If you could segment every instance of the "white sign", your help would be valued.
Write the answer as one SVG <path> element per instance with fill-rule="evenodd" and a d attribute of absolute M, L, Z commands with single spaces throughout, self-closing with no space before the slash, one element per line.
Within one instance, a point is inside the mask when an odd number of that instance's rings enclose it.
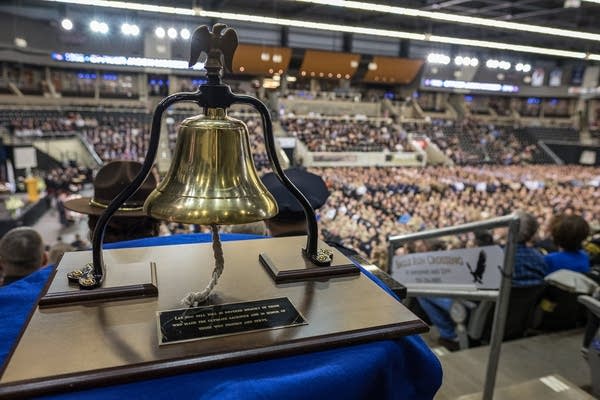
<path fill-rule="evenodd" d="M 501 275 L 504 257 L 504 252 L 499 245 L 476 248 L 470 248 L 442 251 L 419 253 L 397 256 L 393 257 L 392 270 L 392 277 L 402 284 L 408 284 L 443 285 L 445 289 L 452 285 L 459 286 L 462 290 L 466 287 L 474 289 L 498 289 L 501 281 Z"/>
<path fill-rule="evenodd" d="M 13 152 L 14 157 L 15 169 L 37 168 L 37 158 L 36 149 L 33 147 L 15 147 Z"/>

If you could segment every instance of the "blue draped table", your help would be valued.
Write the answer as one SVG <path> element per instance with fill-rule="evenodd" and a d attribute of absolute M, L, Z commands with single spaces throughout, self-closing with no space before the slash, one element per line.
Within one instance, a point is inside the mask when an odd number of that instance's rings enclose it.
<path fill-rule="evenodd" d="M 299 355 L 248 363 L 173 376 L 44 397 L 50 399 L 166 399 L 182 398 L 191 399 L 408 399 L 431 399 L 440 387 L 442 376 L 441 366 L 436 357 L 418 336 L 409 336 L 395 340 L 385 340 Z M 47 267 L 27 277 L 4 287 L 0 287 L 0 365 L 6 365 L 8 355 L 15 343 L 51 274 L 53 267 Z M 105 245 L 105 248 L 126 248 L 210 242 L 211 238 L 209 234 L 189 234 L 136 240 Z M 222 241 L 256 239 L 261 238 L 253 235 L 223 234 Z M 362 272 L 393 296 L 381 282 L 367 271 Z"/>

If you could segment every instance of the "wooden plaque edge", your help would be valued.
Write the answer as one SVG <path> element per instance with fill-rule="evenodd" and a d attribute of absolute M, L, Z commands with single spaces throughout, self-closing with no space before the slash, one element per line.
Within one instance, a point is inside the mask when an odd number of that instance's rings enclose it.
<path fill-rule="evenodd" d="M 351 263 L 347 264 L 328 266 L 315 266 L 310 268 L 306 267 L 290 268 L 281 269 L 277 267 L 271 259 L 264 253 L 259 253 L 259 262 L 265 267 L 271 277 L 277 284 L 297 282 L 319 279 L 325 279 L 335 277 L 355 275 L 360 274 L 360 268 Z"/>
<path fill-rule="evenodd" d="M 79 373 L 60 375 L 50 378 L 25 380 L 8 384 L 0 385 L 0 398 L 8 400 L 84 390 L 104 386 L 109 386 L 128 383 L 140 380 L 147 380 L 185 373 L 249 362 L 261 361 L 267 359 L 294 355 L 380 340 L 396 339 L 405 336 L 427 332 L 429 328 L 423 321 L 416 319 L 411 321 L 390 325 L 360 330 L 320 336 L 283 343 L 272 346 L 239 350 L 229 353 L 215 353 L 175 359 L 171 359 L 139 364 L 131 366 L 123 366 Z"/>
<path fill-rule="evenodd" d="M 158 297 L 158 290 L 156 274 L 156 263 L 150 262 L 150 270 L 151 282 L 120 286 L 109 287 L 103 288 L 103 287 L 87 290 L 82 289 L 74 291 L 68 291 L 49 293 L 40 298 L 38 304 L 40 308 L 45 308 L 74 305 L 99 301 L 109 301 L 128 300 L 137 298 Z"/>

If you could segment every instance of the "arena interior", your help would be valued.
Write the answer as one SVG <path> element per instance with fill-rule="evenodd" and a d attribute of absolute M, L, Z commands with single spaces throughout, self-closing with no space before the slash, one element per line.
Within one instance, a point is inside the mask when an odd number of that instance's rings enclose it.
<path fill-rule="evenodd" d="M 200 398 L 588 399 L 600 395 L 600 131 L 600 2 L 596 0 L 410 0 L 404 1 L 220 0 L 125 1 L 7 0 L 0 3 L 0 297 L 0 392 L 11 398 L 54 395 L 58 398 L 166 398 L 179 376 L 194 371 L 200 381 L 172 392 Z M 255 97 L 268 107 L 276 147 L 266 144 L 263 117 L 249 104 L 233 104 L 226 113 L 247 126 L 250 154 L 259 177 L 276 171 L 267 150 L 272 149 L 282 167 L 320 176 L 329 193 L 319 200 L 315 184 L 296 183 L 315 209 L 319 239 L 344 253 L 368 275 L 377 275 L 407 309 L 430 327 L 429 332 L 405 338 L 384 338 L 399 347 L 414 339 L 423 355 L 417 361 L 409 348 L 384 354 L 395 367 L 378 365 L 369 358 L 342 362 L 325 375 L 339 375 L 339 383 L 321 392 L 305 382 L 285 368 L 297 362 L 320 382 L 317 363 L 303 365 L 292 351 L 202 367 L 150 373 L 130 379 L 96 380 L 88 374 L 70 386 L 60 386 L 61 372 L 33 391 L 11 383 L 13 364 L 19 361 L 30 313 L 54 316 L 35 307 L 46 286 L 17 288 L 42 267 L 51 272 L 65 254 L 93 249 L 92 228 L 101 213 L 74 211 L 73 200 L 100 197 L 99 170 L 114 161 L 146 161 L 153 118 L 163 99 L 178 92 L 193 92 L 212 82 L 204 68 L 206 57 L 189 67 L 190 44 L 199 38 L 195 28 L 223 23 L 237 31 L 238 44 L 230 66 L 224 49 L 222 81 L 236 94 Z M 150 175 L 160 184 L 167 177 L 172 161 L 184 159 L 192 148 L 176 146 L 190 117 L 209 112 L 191 101 L 168 106 L 159 122 L 161 135 Z M 147 232 L 137 225 L 125 226 L 116 243 L 152 236 L 189 243 L 212 232 L 209 225 L 180 223 L 169 216 Z M 44 258 L 34 270 L 17 276 L 6 260 L 32 255 L 31 238 L 11 242 L 10 233 L 29 226 L 42 237 Z M 465 276 L 403 268 L 426 252 L 425 265 L 478 250 L 480 257 L 462 266 Z M 279 236 L 273 226 L 262 222 L 219 225 L 223 241 L 229 235 Z M 87 343 L 91 347 L 117 346 L 131 365 L 145 360 L 124 340 L 119 344 Z M 219 386 L 247 362 L 253 372 L 243 372 L 247 387 Z M 287 363 L 267 380 L 255 363 Z M 19 323 L 13 322 L 13 302 L 30 298 Z M 494 272 L 496 259 L 483 251 L 491 245 L 500 252 L 498 271 Z M 510 221 L 509 215 L 520 222 L 514 233 L 509 222 L 486 225 L 486 221 Z M 329 348 L 313 348 L 301 357 L 318 357 Z M 73 328 L 71 340 L 86 343 L 85 334 Z M 495 284 L 482 281 L 484 270 L 497 274 Z M 170 177 L 195 170 L 192 165 L 182 166 Z M 350 381 L 373 380 L 358 390 Z M 12 334 L 1 325 L 16 324 Z M 303 219 L 298 234 L 307 235 Z M 212 261 L 205 261 L 208 281 Z M 273 389 L 281 377 L 286 387 Z M 223 178 L 230 171 L 214 169 Z M 223 278 L 228 274 L 227 256 Z"/>

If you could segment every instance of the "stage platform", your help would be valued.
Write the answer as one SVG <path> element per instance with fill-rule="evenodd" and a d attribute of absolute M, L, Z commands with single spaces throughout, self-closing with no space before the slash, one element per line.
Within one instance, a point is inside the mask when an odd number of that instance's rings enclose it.
<path fill-rule="evenodd" d="M 50 202 L 47 196 L 40 197 L 38 201 L 34 203 L 27 203 L 27 195 L 25 194 L 18 193 L 11 196 L 7 195 L 0 195 L 0 237 L 2 236 L 11 229 L 22 226 L 33 226 L 50 207 Z M 16 210 L 11 212 L 6 209 L 5 202 L 9 197 L 15 197 L 21 200 L 24 205 Z"/>

